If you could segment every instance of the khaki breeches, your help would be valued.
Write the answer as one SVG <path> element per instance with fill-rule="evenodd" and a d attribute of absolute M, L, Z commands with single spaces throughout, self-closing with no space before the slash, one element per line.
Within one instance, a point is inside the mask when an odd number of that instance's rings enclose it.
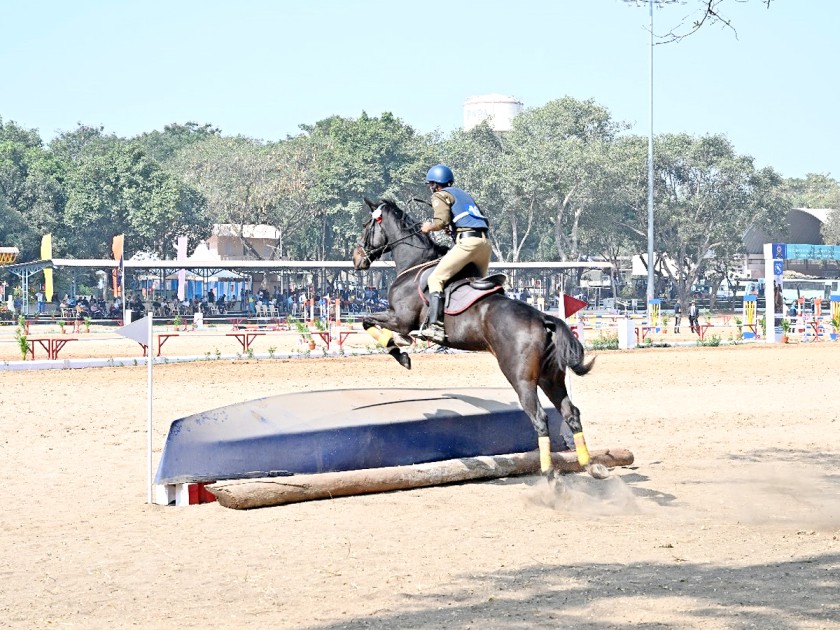
<path fill-rule="evenodd" d="M 433 273 L 429 276 L 428 283 L 430 292 L 442 292 L 445 283 L 468 264 L 472 262 L 479 268 L 481 276 L 486 276 L 492 252 L 492 247 L 486 237 L 467 237 L 456 240 L 456 244 L 444 256 Z"/>

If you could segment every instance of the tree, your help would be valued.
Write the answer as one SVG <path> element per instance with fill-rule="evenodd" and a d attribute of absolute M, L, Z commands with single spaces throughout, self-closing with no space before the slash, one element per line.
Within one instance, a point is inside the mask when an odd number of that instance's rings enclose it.
<path fill-rule="evenodd" d="M 655 153 L 659 158 L 655 165 L 656 207 L 655 240 L 660 254 L 666 254 L 673 267 L 665 265 L 662 272 L 675 283 L 682 303 L 686 302 L 692 286 L 703 274 L 709 258 L 729 259 L 736 253 L 743 253 L 743 235 L 751 224 L 773 233 L 784 220 L 787 210 L 786 198 L 783 193 L 781 177 L 770 168 L 755 170 L 752 157 L 737 155 L 728 139 L 720 135 L 696 138 L 683 134 L 667 134 L 656 138 Z M 637 210 L 635 231 L 640 235 L 647 225 L 647 216 Z"/>
<path fill-rule="evenodd" d="M 826 223 L 822 226 L 821 231 L 826 244 L 840 245 L 840 210 L 834 209 L 829 214 Z"/>
<path fill-rule="evenodd" d="M 511 209 L 505 189 L 505 139 L 493 131 L 485 121 L 468 131 L 456 130 L 441 145 L 441 160 L 449 165 L 456 175 L 456 185 L 468 191 L 478 203 L 491 225 L 490 236 L 494 254 L 498 260 L 517 261 L 533 227 L 533 211 L 522 216 Z"/>
<path fill-rule="evenodd" d="M 162 131 L 157 130 L 141 134 L 135 138 L 137 142 L 149 156 L 159 162 L 164 163 L 173 158 L 177 152 L 186 147 L 221 135 L 221 130 L 208 123 L 201 125 L 194 122 L 188 122 L 182 125 L 177 123 L 166 125 Z"/>
<path fill-rule="evenodd" d="M 103 155 L 112 150 L 115 146 L 125 141 L 112 134 L 105 134 L 103 126 L 93 127 L 79 123 L 76 129 L 63 132 L 50 142 L 49 147 L 50 152 L 58 159 L 68 164 L 75 164 L 84 157 L 89 157 L 95 154 Z"/>
<path fill-rule="evenodd" d="M 210 224 L 231 224 L 237 232 L 244 248 L 256 259 L 264 258 L 250 241 L 244 225 L 272 224 L 274 210 L 280 196 L 280 179 L 277 172 L 272 146 L 244 137 L 224 137 L 212 135 L 205 140 L 185 146 L 168 162 L 167 169 L 203 195 L 207 203 L 207 214 Z"/>
<path fill-rule="evenodd" d="M 28 260 L 39 257 L 40 238 L 43 234 L 54 231 L 59 224 L 59 219 L 64 203 L 63 179 L 64 175 L 61 163 L 44 148 L 37 131 L 25 129 L 13 122 L 4 123 L 0 118 L 0 208 L 0 243 L 18 246 L 21 251 L 21 259 Z"/>
<path fill-rule="evenodd" d="M 409 199 L 424 192 L 423 177 L 431 161 L 429 138 L 417 134 L 415 130 L 387 111 L 377 118 L 363 113 L 356 119 L 334 116 L 302 128 L 315 155 L 315 175 L 310 200 L 320 208 L 320 232 L 314 255 L 320 258 L 348 258 L 360 232 L 367 210 L 363 209 L 362 197 L 389 197 L 395 200 Z"/>
<path fill-rule="evenodd" d="M 177 236 L 187 236 L 192 247 L 209 235 L 204 198 L 166 172 L 135 143 L 120 141 L 102 150 L 104 145 L 93 143 L 94 150 L 81 150 L 67 180 L 67 202 L 63 219 L 70 232 L 68 238 L 70 250 L 84 257 L 109 257 L 112 236 L 123 232 L 126 236 L 127 254 L 138 251 L 152 252 L 162 257 L 172 257 Z"/>
<path fill-rule="evenodd" d="M 790 178 L 785 181 L 785 190 L 789 197 L 792 207 L 797 208 L 829 209 L 827 220 L 821 228 L 821 233 L 826 244 L 840 244 L 840 183 L 826 174 L 816 174 L 810 173 L 804 178 Z"/>
<path fill-rule="evenodd" d="M 582 101 L 567 97 L 525 112 L 514 119 L 513 129 L 507 139 L 509 146 L 507 170 L 510 184 L 509 200 L 513 211 L 525 216 L 533 213 L 535 222 L 553 226 L 549 237 L 553 242 L 555 256 L 564 261 L 579 260 L 582 254 L 581 226 L 587 213 L 593 210 L 607 196 L 610 182 L 609 171 L 611 144 L 624 125 L 612 121 L 607 110 L 591 100 Z"/>
<path fill-rule="evenodd" d="M 785 181 L 784 186 L 793 207 L 798 208 L 823 208 L 836 209 L 840 208 L 840 183 L 826 174 L 816 174 L 810 173 L 804 178 L 790 178 Z"/>
<path fill-rule="evenodd" d="M 727 17 L 726 8 L 736 2 L 743 2 L 749 0 L 693 0 L 694 10 L 675 27 L 670 29 L 663 35 L 657 37 L 660 43 L 668 43 L 677 42 L 696 33 L 705 26 L 720 25 L 729 29 L 737 36 L 737 32 L 731 19 Z M 686 0 L 653 0 L 653 4 L 659 7 L 672 4 L 686 4 Z M 649 5 L 649 0 L 624 0 L 625 3 L 632 4 L 636 6 L 645 6 Z M 768 9 L 774 0 L 757 0 Z"/>

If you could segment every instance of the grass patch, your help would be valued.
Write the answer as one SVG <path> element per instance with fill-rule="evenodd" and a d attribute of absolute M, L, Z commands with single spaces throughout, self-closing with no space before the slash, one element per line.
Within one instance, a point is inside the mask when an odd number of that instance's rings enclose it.
<path fill-rule="evenodd" d="M 618 335 L 607 335 L 599 334 L 598 338 L 595 339 L 590 342 L 593 350 L 614 350 L 619 348 Z"/>

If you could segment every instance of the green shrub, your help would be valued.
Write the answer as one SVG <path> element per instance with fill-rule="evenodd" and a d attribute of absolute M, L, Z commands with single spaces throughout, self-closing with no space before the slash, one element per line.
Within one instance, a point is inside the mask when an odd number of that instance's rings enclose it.
<path fill-rule="evenodd" d="M 599 334 L 598 338 L 591 341 L 592 350 L 607 350 L 618 349 L 618 335 L 607 335 Z"/>
<path fill-rule="evenodd" d="M 24 334 L 23 329 L 19 327 L 16 331 L 15 339 L 18 344 L 19 350 L 21 354 L 22 360 L 26 360 L 27 353 L 30 351 L 31 347 L 26 335 Z"/>
<path fill-rule="evenodd" d="M 698 341 L 698 345 L 702 346 L 706 346 L 715 347 L 719 346 L 721 342 L 721 337 L 718 335 L 712 334 L 714 335 L 708 335 L 703 341 Z"/>

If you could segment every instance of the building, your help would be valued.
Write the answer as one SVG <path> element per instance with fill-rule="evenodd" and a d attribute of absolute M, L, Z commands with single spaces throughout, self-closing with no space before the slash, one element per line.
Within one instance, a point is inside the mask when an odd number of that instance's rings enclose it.
<path fill-rule="evenodd" d="M 772 238 L 758 228 L 752 226 L 746 231 L 743 240 L 747 253 L 745 268 L 745 274 L 754 279 L 765 277 L 763 244 L 771 242 L 778 242 L 821 245 L 825 244 L 821 231 L 822 226 L 827 220 L 831 209 L 793 208 L 788 212 L 786 229 L 782 238 Z M 786 268 L 809 276 L 836 277 L 838 273 L 836 261 L 788 261 Z"/>
<path fill-rule="evenodd" d="M 513 97 L 495 93 L 481 96 L 469 97 L 464 104 L 464 130 L 467 131 L 486 121 L 495 132 L 509 132 L 512 128 L 512 121 L 524 108 L 523 103 Z"/>
<path fill-rule="evenodd" d="M 276 258 L 275 251 L 281 235 L 279 230 L 275 226 L 263 225 L 214 224 L 211 236 L 206 243 L 207 252 L 204 258 L 216 258 L 220 260 L 272 260 Z"/>

